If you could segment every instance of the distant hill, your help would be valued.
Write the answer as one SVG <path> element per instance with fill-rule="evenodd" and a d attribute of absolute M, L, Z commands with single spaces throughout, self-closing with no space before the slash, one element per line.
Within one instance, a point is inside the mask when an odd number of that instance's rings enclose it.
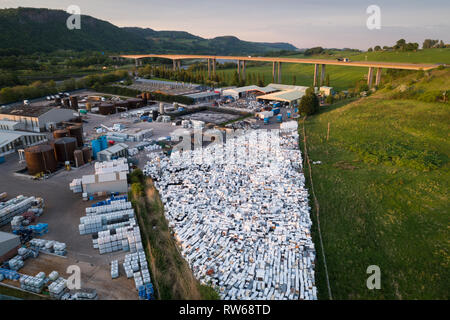
<path fill-rule="evenodd" d="M 81 30 L 68 30 L 65 23 L 70 14 L 60 10 L 26 8 L 0 9 L 0 49 L 19 49 L 28 52 L 49 52 L 61 49 L 105 51 L 129 53 L 147 52 L 156 53 L 166 53 L 231 54 L 254 54 L 277 50 L 298 50 L 293 45 L 286 43 L 263 43 L 243 41 L 233 36 L 227 36 L 210 39 L 205 39 L 183 31 L 157 31 L 147 28 L 120 28 L 108 22 L 97 19 L 90 16 L 81 15 Z"/>

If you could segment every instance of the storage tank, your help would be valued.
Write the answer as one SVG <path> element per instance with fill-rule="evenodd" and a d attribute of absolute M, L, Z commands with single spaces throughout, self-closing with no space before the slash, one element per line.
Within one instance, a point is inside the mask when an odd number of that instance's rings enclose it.
<path fill-rule="evenodd" d="M 107 148 L 108 148 L 107 136 L 106 138 L 106 136 L 102 136 L 100 137 L 99 138 L 99 139 L 101 143 L 101 150 L 103 150 Z"/>
<path fill-rule="evenodd" d="M 25 149 L 25 158 L 27 165 L 28 172 L 31 176 L 42 172 L 47 173 L 51 172 L 55 172 L 57 168 L 57 164 L 55 156 L 54 149 L 49 145 L 38 145 Z"/>
<path fill-rule="evenodd" d="M 128 103 L 127 101 L 117 101 L 116 100 L 115 105 L 117 108 L 122 108 L 117 111 L 125 111 L 122 109 L 128 109 L 129 104 Z"/>
<path fill-rule="evenodd" d="M 115 106 L 112 104 L 106 103 L 102 103 L 104 104 L 100 104 L 99 109 L 99 113 L 103 115 L 115 114 Z"/>
<path fill-rule="evenodd" d="M 74 153 L 74 159 L 75 165 L 76 167 L 80 167 L 80 166 L 84 165 L 83 153 L 82 150 L 75 150 Z"/>
<path fill-rule="evenodd" d="M 92 149 L 89 147 L 83 147 L 82 149 L 83 155 L 83 159 L 85 163 L 87 163 L 91 161 L 92 159 Z"/>
<path fill-rule="evenodd" d="M 83 145 L 83 130 L 81 125 L 75 125 L 67 128 L 69 133 L 69 136 L 73 137 L 77 139 L 77 145 L 78 147 L 82 147 Z"/>
<path fill-rule="evenodd" d="M 140 98 L 132 98 L 127 100 L 129 104 L 129 108 L 131 108 L 132 109 L 141 107 L 143 104 L 143 100 Z"/>
<path fill-rule="evenodd" d="M 65 137 L 67 137 L 69 135 L 69 131 L 66 129 L 59 129 L 61 130 L 57 130 L 53 131 L 53 137 L 55 140 L 58 139 Z"/>
<path fill-rule="evenodd" d="M 152 120 L 155 121 L 156 121 L 157 117 L 159 116 L 159 112 L 156 110 L 155 109 L 152 113 Z"/>
<path fill-rule="evenodd" d="M 70 137 L 65 137 L 55 140 L 54 145 L 55 153 L 57 161 L 63 163 L 66 161 L 74 162 L 74 150 L 75 152 L 77 146 L 77 142 L 76 138 Z"/>
<path fill-rule="evenodd" d="M 70 101 L 72 109 L 77 110 L 78 110 L 78 100 L 77 96 L 71 96 L 70 99 Z"/>
<path fill-rule="evenodd" d="M 98 140 L 93 140 L 91 141 L 92 149 L 92 153 L 94 158 L 96 158 L 97 153 L 101 151 L 102 151 L 101 140 L 97 139 Z"/>
<path fill-rule="evenodd" d="M 70 109 L 70 100 L 69 98 L 65 98 L 62 100 L 64 108 L 66 108 Z"/>
<path fill-rule="evenodd" d="M 92 103 L 91 102 L 87 102 L 86 105 L 86 110 L 90 112 L 92 108 Z"/>
<path fill-rule="evenodd" d="M 159 112 L 162 116 L 164 113 L 164 103 L 160 102 L 159 107 Z"/>

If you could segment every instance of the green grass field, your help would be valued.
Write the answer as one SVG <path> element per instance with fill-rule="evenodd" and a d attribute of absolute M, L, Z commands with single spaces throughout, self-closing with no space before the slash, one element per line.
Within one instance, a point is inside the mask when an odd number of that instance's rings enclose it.
<path fill-rule="evenodd" d="M 430 49 L 420 50 L 416 52 L 369 52 L 364 53 L 346 52 L 337 52 L 333 55 L 317 55 L 306 57 L 302 54 L 286 56 L 290 58 L 306 58 L 335 59 L 338 57 L 348 57 L 352 60 L 357 61 L 362 61 L 366 60 L 366 55 L 368 61 L 386 61 L 412 63 L 443 63 L 450 64 L 450 47 L 443 49 Z M 326 71 L 330 77 L 330 85 L 338 90 L 344 90 L 354 86 L 357 81 L 364 78 L 367 74 L 367 68 L 355 67 L 327 66 Z M 287 84 L 293 84 L 294 74 L 296 78 L 296 85 L 308 86 L 312 86 L 313 82 L 313 78 L 314 66 L 302 64 L 282 64 L 282 83 Z M 264 79 L 266 85 L 272 82 L 272 64 L 270 63 L 263 66 L 253 67 L 246 68 L 247 77 L 251 73 L 264 75 Z M 218 70 L 218 74 L 223 74 L 231 80 L 236 68 L 230 69 Z"/>
<path fill-rule="evenodd" d="M 324 109 L 318 114 L 307 119 L 305 123 L 308 151 L 311 161 L 321 160 L 322 164 L 311 166 L 315 192 L 320 206 L 320 221 L 332 291 L 334 299 L 449 299 L 450 260 L 449 225 L 450 218 L 448 192 L 450 185 L 450 141 L 449 137 L 450 113 L 448 104 L 422 102 L 415 100 L 391 100 L 384 98 L 387 92 L 380 92 L 369 97 L 348 103 L 343 102 Z M 367 275 L 366 270 L 369 265 L 378 265 L 381 270 L 381 290 L 369 290 L 366 286 Z M 314 236 L 319 259 L 317 276 L 320 298 L 327 298 L 317 230 Z M 438 71 L 430 83 L 442 90 L 450 90 L 450 78 L 448 70 Z M 328 123 L 330 123 L 330 137 L 326 140 Z"/>

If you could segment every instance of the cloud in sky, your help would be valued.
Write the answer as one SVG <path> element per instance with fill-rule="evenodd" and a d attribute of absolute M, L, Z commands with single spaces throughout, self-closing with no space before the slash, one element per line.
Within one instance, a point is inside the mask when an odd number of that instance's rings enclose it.
<path fill-rule="evenodd" d="M 280 0 L 276 1 L 254 0 L 229 0 L 225 1 L 203 0 L 130 0 L 126 1 L 106 0 L 42 0 L 37 4 L 35 0 L 0 0 L 0 8 L 15 7 L 41 7 L 64 9 L 73 4 L 80 6 L 82 13 L 106 20 L 118 26 L 132 26 L 147 27 L 157 30 L 182 30 L 204 37 L 210 38 L 223 35 L 234 35 L 244 40 L 274 42 L 289 42 L 300 48 L 316 46 L 331 47 L 348 47 L 364 49 L 376 45 L 390 45 L 400 38 L 421 44 L 424 38 L 442 39 L 449 43 L 450 27 L 450 0 L 401 0 L 397 1 L 381 0 L 368 1 L 364 0 Z M 366 8 L 373 3 L 381 8 L 381 30 L 371 30 L 366 29 Z"/>

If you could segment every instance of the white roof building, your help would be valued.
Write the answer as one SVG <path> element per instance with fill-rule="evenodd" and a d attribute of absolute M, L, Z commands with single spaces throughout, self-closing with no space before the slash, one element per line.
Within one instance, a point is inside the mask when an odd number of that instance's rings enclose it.
<path fill-rule="evenodd" d="M 249 86 L 241 87 L 237 88 L 233 88 L 225 90 L 222 93 L 223 96 L 230 96 L 236 99 L 239 99 L 244 93 L 255 92 L 259 92 L 265 94 L 277 91 L 278 89 L 274 88 L 270 86 L 264 87 L 260 87 L 255 85 L 251 85 Z"/>

